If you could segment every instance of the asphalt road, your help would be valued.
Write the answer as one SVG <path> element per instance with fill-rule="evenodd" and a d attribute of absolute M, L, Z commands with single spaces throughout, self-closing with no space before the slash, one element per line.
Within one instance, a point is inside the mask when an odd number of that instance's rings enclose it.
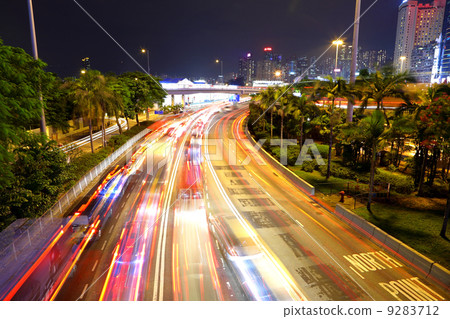
<path fill-rule="evenodd" d="M 213 140 L 223 137 L 222 155 L 220 160 L 212 160 L 208 177 L 214 174 L 218 178 L 209 178 L 207 184 L 212 190 L 210 194 L 214 194 L 221 207 L 225 197 L 230 207 L 234 207 L 238 217 L 249 231 L 261 243 L 257 245 L 282 266 L 280 273 L 287 272 L 286 281 L 291 280 L 300 291 L 299 298 L 311 300 L 449 300 L 449 288 L 431 279 L 425 279 L 425 275 L 399 256 L 392 255 L 389 251 L 377 246 L 329 213 L 289 181 L 277 172 L 279 168 L 273 167 L 263 159 L 244 133 L 244 120 L 248 109 L 244 108 L 221 117 L 217 116 L 210 127 L 209 139 Z M 220 197 L 215 189 L 223 188 Z"/>
<path fill-rule="evenodd" d="M 121 164 L 111 170 L 104 180 L 91 191 L 69 217 L 59 238 L 57 255 L 40 269 L 41 281 L 52 287 L 45 300 L 354 300 L 449 300 L 449 290 L 416 269 L 405 260 L 374 244 L 329 213 L 279 173 L 280 167 L 268 164 L 244 134 L 244 120 L 248 110 L 245 106 L 230 112 L 223 112 L 223 104 L 214 104 L 202 110 L 171 119 L 139 143 Z M 57 270 L 50 284 L 46 276 L 46 267 Z M 86 219 L 90 221 L 86 226 L 80 222 Z"/>

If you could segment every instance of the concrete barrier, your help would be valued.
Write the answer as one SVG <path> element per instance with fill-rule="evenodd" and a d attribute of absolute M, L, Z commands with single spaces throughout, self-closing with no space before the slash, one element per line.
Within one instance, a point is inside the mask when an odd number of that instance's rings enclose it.
<path fill-rule="evenodd" d="M 385 240 L 383 244 L 388 247 L 392 249 L 393 251 L 398 252 L 399 248 L 399 246 L 403 243 L 401 242 L 395 238 L 387 234 Z"/>
<path fill-rule="evenodd" d="M 340 214 L 346 219 L 351 222 L 354 215 L 346 209 L 341 205 L 337 205 L 335 209 L 335 212 Z M 338 217 L 340 217 L 339 215 Z"/>
<path fill-rule="evenodd" d="M 288 169 L 277 160 L 275 159 L 268 153 L 262 148 L 261 149 L 262 152 L 260 154 L 264 159 L 272 165 L 280 168 L 279 172 L 283 175 L 283 177 L 287 179 L 299 187 L 303 190 L 309 195 L 314 196 L 315 194 L 315 187 L 305 181 L 299 177 L 294 173 Z M 245 134 L 254 147 L 257 143 L 253 138 L 249 132 L 247 124 L 245 122 Z"/>
<path fill-rule="evenodd" d="M 426 275 L 426 278 L 430 276 L 450 287 L 450 272 L 446 269 L 425 256 L 421 254 L 397 239 L 393 237 L 343 206 L 339 204 L 336 207 L 334 212 L 336 216 L 367 237 L 378 245 L 383 244 L 410 262 L 423 271 Z"/>
<path fill-rule="evenodd" d="M 448 287 L 450 287 L 450 271 L 440 265 L 441 264 L 434 263 L 432 266 L 431 271 L 429 275 L 430 277 L 434 277 L 436 279 L 440 281 Z"/>
<path fill-rule="evenodd" d="M 340 219 L 367 237 L 377 245 L 384 245 L 400 255 L 407 260 L 426 273 L 428 278 L 430 276 L 444 284 L 450 287 L 450 271 L 421 254 L 397 239 L 393 237 L 361 217 L 355 214 L 343 206 L 338 203 L 335 208 L 334 214 Z M 266 161 L 280 168 L 279 172 L 286 178 L 302 189 L 308 194 L 314 196 L 315 194 L 315 188 L 281 164 L 262 148 L 261 154 Z M 247 137 L 253 145 L 258 145 L 249 132 L 245 122 L 245 133 Z"/>
<path fill-rule="evenodd" d="M 377 227 L 375 225 L 374 227 L 374 231 L 372 237 L 373 240 L 377 240 L 379 244 L 384 244 L 385 241 L 388 234 L 383 231 Z"/>

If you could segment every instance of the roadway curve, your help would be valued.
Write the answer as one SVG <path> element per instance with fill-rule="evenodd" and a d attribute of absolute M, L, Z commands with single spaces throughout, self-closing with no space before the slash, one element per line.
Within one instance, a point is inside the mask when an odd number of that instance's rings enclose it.
<path fill-rule="evenodd" d="M 212 161 L 206 176 L 208 188 L 214 188 L 210 193 L 220 203 L 226 197 L 229 206 L 234 207 L 249 232 L 266 250 L 267 255 L 272 254 L 273 259 L 280 264 L 280 274 L 287 273 L 286 280 L 292 279 L 304 299 L 313 300 L 449 300 L 449 288 L 436 280 L 426 279 L 424 274 L 400 256 L 393 255 L 387 250 L 379 247 L 336 218 L 296 186 L 278 173 L 279 167 L 272 166 L 259 155 L 257 149 L 248 141 L 244 131 L 244 121 L 248 113 L 248 107 L 221 117 L 217 117 L 209 129 L 209 139 L 223 138 L 222 159 Z"/>
<path fill-rule="evenodd" d="M 63 223 L 50 246 L 42 249 L 42 258 L 32 266 L 33 272 L 12 288 L 5 299 L 22 300 L 38 299 L 51 300 L 449 300 L 449 289 L 429 279 L 402 259 L 375 245 L 336 218 L 278 173 L 279 167 L 273 167 L 265 161 L 244 135 L 244 122 L 248 109 L 244 108 L 230 112 L 218 112 L 225 104 L 214 104 L 199 111 L 168 120 L 143 139 L 86 197 L 82 203 Z M 80 214 L 91 220 L 88 228 L 82 231 L 76 226 Z"/>

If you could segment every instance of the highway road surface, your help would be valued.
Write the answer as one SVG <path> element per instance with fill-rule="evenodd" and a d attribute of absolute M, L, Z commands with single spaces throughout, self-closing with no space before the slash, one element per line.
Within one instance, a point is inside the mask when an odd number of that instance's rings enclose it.
<path fill-rule="evenodd" d="M 41 257 L 31 265 L 27 274 L 0 298 L 7 300 L 324 300 L 449 300 L 449 289 L 433 278 L 425 279 L 425 275 L 405 260 L 376 245 L 336 218 L 279 173 L 280 168 L 265 161 L 256 147 L 247 139 L 244 130 L 248 109 L 245 105 L 230 111 L 226 103 L 215 103 L 198 111 L 184 114 L 160 124 L 133 148 L 82 201 L 80 205 L 61 222 L 61 229 L 41 252 Z"/>

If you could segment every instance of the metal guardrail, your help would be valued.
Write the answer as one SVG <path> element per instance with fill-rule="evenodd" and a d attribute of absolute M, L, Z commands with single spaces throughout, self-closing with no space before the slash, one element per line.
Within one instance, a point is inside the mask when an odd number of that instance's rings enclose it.
<path fill-rule="evenodd" d="M 138 141 L 150 132 L 149 128 L 144 130 L 133 137 L 117 150 L 86 174 L 69 190 L 45 213 L 35 221 L 6 247 L 0 251 L 0 288 L 0 293 L 2 288 L 9 281 L 13 280 L 15 275 L 19 273 L 29 262 L 33 260 L 51 236 L 55 234 L 60 226 L 66 209 L 69 208 L 72 203 L 95 178 L 105 171 L 116 159 L 122 155 Z"/>

